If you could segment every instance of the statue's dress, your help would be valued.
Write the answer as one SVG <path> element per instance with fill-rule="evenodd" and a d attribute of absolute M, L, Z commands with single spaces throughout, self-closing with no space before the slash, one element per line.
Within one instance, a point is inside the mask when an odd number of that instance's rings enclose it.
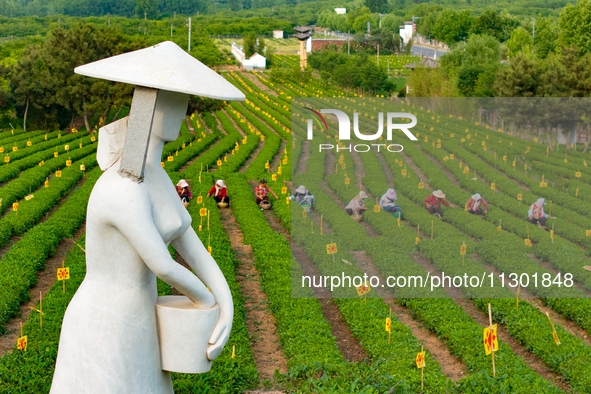
<path fill-rule="evenodd" d="M 50 394 L 88 393 L 107 394 L 126 393 L 173 393 L 170 373 L 161 370 L 155 307 L 157 296 L 156 277 L 141 258 L 141 243 L 130 241 L 129 231 L 136 231 L 142 236 L 153 223 L 156 229 L 144 241 L 168 244 L 187 230 L 192 219 L 180 203 L 170 179 L 162 169 L 146 169 L 144 183 L 130 185 L 131 181 L 117 175 L 117 165 L 107 170 L 100 178 L 94 188 L 89 201 L 86 228 L 86 252 L 87 270 L 85 278 L 66 310 L 62 328 L 56 368 Z"/>

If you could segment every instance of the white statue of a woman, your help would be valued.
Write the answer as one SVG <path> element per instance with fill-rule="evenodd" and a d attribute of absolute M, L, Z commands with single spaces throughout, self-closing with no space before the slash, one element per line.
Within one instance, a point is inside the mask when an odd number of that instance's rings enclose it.
<path fill-rule="evenodd" d="M 212 361 L 219 355 L 228 339 L 232 324 L 233 308 L 231 293 L 222 273 L 191 227 L 191 217 L 183 206 L 168 175 L 161 166 L 161 156 L 164 143 L 176 139 L 186 111 L 189 95 L 178 91 L 155 90 L 153 86 L 143 92 L 154 98 L 150 130 L 144 130 L 148 147 L 129 146 L 129 130 L 142 123 L 146 104 L 137 88 L 129 119 L 120 120 L 111 134 L 100 135 L 99 163 L 108 167 L 93 189 L 88 206 L 86 229 L 86 254 L 87 270 L 85 278 L 68 307 L 64 317 L 56 366 L 51 390 L 52 394 L 77 393 L 173 393 L 170 373 L 162 370 L 155 305 L 157 300 L 156 276 L 173 286 L 192 300 L 195 308 L 208 309 L 218 304 L 219 318 L 208 341 L 207 358 Z M 173 260 L 167 248 L 170 243 L 193 269 L 194 274 Z M 140 176 L 133 177 L 133 170 L 123 168 L 125 163 L 142 164 L 137 167 Z M 153 49 L 178 53 L 171 42 L 164 47 L 153 47 L 142 51 Z M 144 65 L 159 72 L 157 64 Z M 125 149 L 117 142 L 125 139 Z M 119 139 L 121 130 L 128 135 Z M 139 157 L 130 157 L 139 152 Z"/>

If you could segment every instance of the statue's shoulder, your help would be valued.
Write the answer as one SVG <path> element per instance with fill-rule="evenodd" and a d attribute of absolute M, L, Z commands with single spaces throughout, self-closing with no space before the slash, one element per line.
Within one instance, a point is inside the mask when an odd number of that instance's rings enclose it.
<path fill-rule="evenodd" d="M 107 206 L 111 208 L 120 207 L 130 207 L 130 205 L 145 204 L 149 202 L 146 185 L 142 183 L 137 183 L 128 178 L 121 177 L 116 171 L 105 171 L 99 178 L 92 191 L 91 198 L 91 202 L 103 207 Z"/>

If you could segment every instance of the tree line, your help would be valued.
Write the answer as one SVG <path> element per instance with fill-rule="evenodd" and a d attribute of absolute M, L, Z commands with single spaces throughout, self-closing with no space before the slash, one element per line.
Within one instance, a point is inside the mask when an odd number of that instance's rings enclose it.
<path fill-rule="evenodd" d="M 591 96 L 591 74 L 588 70 L 591 58 L 591 0 L 578 0 L 576 4 L 567 5 L 561 12 L 558 18 L 538 17 L 535 30 L 524 24 L 518 25 L 501 36 L 497 33 L 501 30 L 494 29 L 478 34 L 470 34 L 466 40 L 455 44 L 450 52 L 441 58 L 439 70 L 415 70 L 409 82 L 415 96 L 442 96 L 446 95 L 474 97 L 531 97 L 535 96 L 558 97 L 584 97 Z"/>
<path fill-rule="evenodd" d="M 167 40 L 166 36 L 125 35 L 120 29 L 91 24 L 80 23 L 67 29 L 60 27 L 53 28 L 44 39 L 32 39 L 22 40 L 13 44 L 0 46 L 0 54 L 4 53 L 8 55 L 0 63 L 0 80 L 5 84 L 5 88 L 0 90 L 0 127 L 16 126 L 22 124 L 23 128 L 48 129 L 63 129 L 72 126 L 74 119 L 78 117 L 82 119 L 87 130 L 93 130 L 101 118 L 105 121 L 111 121 L 110 116 L 115 118 L 121 109 L 129 105 L 133 87 L 130 85 L 81 76 L 74 73 L 74 67 L 98 60 L 152 45 Z M 222 53 L 208 36 L 197 31 L 192 38 L 191 54 L 208 66 L 226 63 L 229 55 Z M 192 99 L 192 108 L 208 108 L 212 103 Z M 187 39 L 185 36 L 176 43 L 184 47 L 187 45 Z"/>

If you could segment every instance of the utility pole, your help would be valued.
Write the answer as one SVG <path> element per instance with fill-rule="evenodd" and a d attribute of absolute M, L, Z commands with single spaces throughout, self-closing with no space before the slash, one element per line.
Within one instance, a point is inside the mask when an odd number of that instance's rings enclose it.
<path fill-rule="evenodd" d="M 348 49 L 348 55 L 350 55 L 350 30 L 347 35 L 347 40 L 348 46 L 347 51 Z"/>
<path fill-rule="evenodd" d="M 170 34 L 172 38 L 173 35 L 173 24 L 171 24 L 171 29 Z"/>
<path fill-rule="evenodd" d="M 535 27 L 536 19 L 532 18 L 531 19 L 533 20 L 532 31 L 532 38 L 535 39 Z"/>
<path fill-rule="evenodd" d="M 147 13 L 148 12 L 144 11 L 144 20 L 148 19 L 147 18 Z"/>
<path fill-rule="evenodd" d="M 192 19 L 190 18 L 187 20 L 189 21 L 188 26 L 188 52 L 190 52 L 191 46 L 191 27 Z"/>
<path fill-rule="evenodd" d="M 377 66 L 379 66 L 379 54 L 380 46 L 378 42 L 377 47 Z"/>

